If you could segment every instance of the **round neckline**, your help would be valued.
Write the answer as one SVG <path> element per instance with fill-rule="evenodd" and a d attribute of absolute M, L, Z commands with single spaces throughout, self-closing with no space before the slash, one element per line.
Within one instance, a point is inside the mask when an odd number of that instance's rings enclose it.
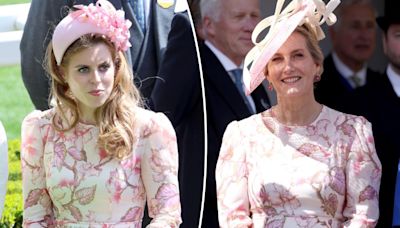
<path fill-rule="evenodd" d="M 271 118 L 274 122 L 280 126 L 288 128 L 305 128 L 316 124 L 319 120 L 324 112 L 326 112 L 326 106 L 324 105 L 322 105 L 322 109 L 321 110 L 316 117 L 312 122 L 306 125 L 288 125 L 281 122 L 277 118 L 272 110 L 272 108 L 266 111 L 266 113 L 262 115 L 262 118 Z M 266 126 L 267 127 L 264 121 L 263 120 L 264 126 Z"/>

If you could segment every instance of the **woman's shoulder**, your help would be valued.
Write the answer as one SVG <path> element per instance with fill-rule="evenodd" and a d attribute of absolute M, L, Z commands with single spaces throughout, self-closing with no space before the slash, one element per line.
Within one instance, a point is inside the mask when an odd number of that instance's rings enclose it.
<path fill-rule="evenodd" d="M 250 116 L 241 120 L 235 120 L 231 122 L 228 126 L 231 129 L 235 128 L 244 135 L 248 135 L 252 134 L 256 132 L 255 129 L 263 125 L 262 120 L 262 115 L 263 114 L 259 113 Z"/>
<path fill-rule="evenodd" d="M 328 118 L 332 120 L 336 120 L 336 122 L 340 123 L 347 122 L 345 123 L 359 124 L 366 125 L 364 124 L 369 124 L 369 122 L 365 117 L 347 113 L 342 112 L 331 108 L 327 106 L 324 106 L 326 119 L 327 118 Z"/>
<path fill-rule="evenodd" d="M 23 121 L 23 125 L 34 123 L 40 123 L 42 126 L 42 124 L 51 123 L 53 117 L 55 113 L 55 112 L 54 108 L 43 111 L 39 110 L 34 110 L 31 112 L 26 116 L 25 117 Z"/>
<path fill-rule="evenodd" d="M 160 112 L 156 112 L 142 108 L 138 107 L 136 110 L 135 114 L 136 122 L 140 127 L 140 129 L 173 129 L 172 125 L 168 118 L 167 119 L 166 115 Z"/>
<path fill-rule="evenodd" d="M 160 112 L 156 112 L 142 108 L 138 107 L 136 110 L 136 118 L 140 123 L 147 124 L 155 121 L 156 122 L 162 122 L 169 121 L 165 114 L 164 114 Z"/>

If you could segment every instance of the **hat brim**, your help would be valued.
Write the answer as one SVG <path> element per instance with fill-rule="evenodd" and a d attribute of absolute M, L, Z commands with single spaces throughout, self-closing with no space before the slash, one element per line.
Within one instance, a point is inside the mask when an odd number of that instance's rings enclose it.
<path fill-rule="evenodd" d="M 400 17 L 392 17 L 380 16 L 382 17 L 377 17 L 376 20 L 377 23 L 380 28 L 385 31 L 388 29 L 391 24 L 400 24 Z"/>
<path fill-rule="evenodd" d="M 291 34 L 301 22 L 305 16 L 307 12 L 306 6 L 301 10 L 300 10 L 294 14 L 287 20 L 277 22 L 274 28 L 276 32 L 269 37 L 269 39 L 263 42 L 262 46 L 256 46 L 246 55 L 244 68 L 243 73 L 243 81 L 245 85 L 246 90 L 246 94 L 249 94 L 260 85 L 265 78 L 264 69 L 266 65 L 272 57 L 286 41 Z"/>

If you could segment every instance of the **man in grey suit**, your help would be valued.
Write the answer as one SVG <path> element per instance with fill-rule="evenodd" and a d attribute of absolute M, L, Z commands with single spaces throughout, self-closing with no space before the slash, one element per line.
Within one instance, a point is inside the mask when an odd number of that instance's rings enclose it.
<path fill-rule="evenodd" d="M 172 18 L 174 14 L 174 0 L 152 1 L 154 0 L 142 0 L 144 11 L 142 17 L 144 24 L 143 28 L 136 17 L 134 5 L 136 0 L 108 0 L 118 9 L 123 9 L 125 12 L 125 17 L 132 22 L 130 43 L 133 44 L 127 54 L 128 58 L 132 64 L 135 77 L 135 81 L 141 92 L 145 100 L 150 96 L 158 70 L 159 64 L 162 59 Z M 47 0 L 32 0 L 30 9 L 20 46 L 21 54 L 21 67 L 23 80 L 33 103 L 36 109 L 45 110 L 49 108 L 49 80 L 42 65 L 47 45 L 51 39 L 54 26 L 67 14 L 72 5 L 81 4 L 87 5 L 96 2 L 96 0 L 67 0 L 63 1 Z"/>

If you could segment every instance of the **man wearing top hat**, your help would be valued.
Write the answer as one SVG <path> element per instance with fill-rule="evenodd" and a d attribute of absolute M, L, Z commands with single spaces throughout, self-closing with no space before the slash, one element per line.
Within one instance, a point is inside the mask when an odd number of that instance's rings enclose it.
<path fill-rule="evenodd" d="M 379 228 L 400 227 L 400 178 L 399 169 L 400 147 L 399 133 L 400 129 L 400 14 L 397 12 L 400 8 L 400 0 L 385 0 L 385 15 L 375 19 L 382 30 L 383 49 L 389 63 L 384 74 L 378 79 L 357 91 L 357 99 L 361 105 L 360 114 L 366 117 L 372 124 L 376 149 L 382 164 L 382 173 L 379 200 L 380 217 L 377 226 Z"/>

